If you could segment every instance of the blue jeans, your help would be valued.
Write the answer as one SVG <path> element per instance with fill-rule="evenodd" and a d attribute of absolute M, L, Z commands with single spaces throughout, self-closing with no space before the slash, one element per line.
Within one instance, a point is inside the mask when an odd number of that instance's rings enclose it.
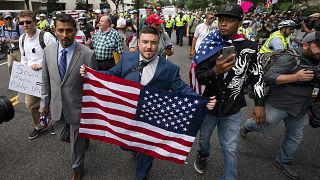
<path fill-rule="evenodd" d="M 152 166 L 154 158 L 150 156 L 143 153 L 138 153 L 137 161 L 136 166 L 136 176 L 138 180 L 143 180 L 148 174 Z"/>
<path fill-rule="evenodd" d="M 220 144 L 224 158 L 224 166 L 223 175 L 220 179 L 227 180 L 237 180 L 237 148 L 239 141 L 239 133 L 241 121 L 240 116 L 240 111 L 238 113 L 224 117 L 217 117 L 209 113 L 207 113 L 200 129 L 200 135 L 198 153 L 200 156 L 205 157 L 209 156 L 210 152 L 210 139 L 214 129 L 217 125 L 218 136 Z"/>
<path fill-rule="evenodd" d="M 303 129 L 307 126 L 308 122 L 308 114 L 306 113 L 300 117 L 295 117 L 280 109 L 275 108 L 266 102 L 265 106 L 266 116 L 266 120 L 259 127 L 254 120 L 250 119 L 246 120 L 244 124 L 245 128 L 249 131 L 264 133 L 266 132 L 269 133 L 278 125 L 280 121 L 284 120 L 285 126 L 285 132 L 282 143 L 280 151 L 277 156 L 276 160 L 285 164 L 290 163 L 293 159 L 296 151 L 301 143 L 303 139 Z"/>

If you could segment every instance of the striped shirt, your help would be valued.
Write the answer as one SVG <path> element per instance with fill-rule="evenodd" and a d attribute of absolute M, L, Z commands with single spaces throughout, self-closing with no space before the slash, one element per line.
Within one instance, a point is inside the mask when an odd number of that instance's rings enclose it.
<path fill-rule="evenodd" d="M 118 51 L 116 52 L 122 53 L 123 51 L 122 40 L 119 34 L 116 30 L 112 29 L 111 28 L 109 32 L 105 32 L 99 31 L 93 35 L 93 45 L 96 56 L 97 61 L 102 61 L 111 59 L 115 58 L 113 56 L 113 51 Z"/>

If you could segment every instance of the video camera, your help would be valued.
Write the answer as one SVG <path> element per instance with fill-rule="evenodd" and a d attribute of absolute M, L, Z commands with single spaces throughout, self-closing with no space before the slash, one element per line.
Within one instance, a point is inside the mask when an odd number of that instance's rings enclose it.
<path fill-rule="evenodd" d="M 12 119 L 13 119 L 15 112 L 13 106 L 11 102 L 8 98 L 4 96 L 0 96 L 0 124 L 4 122 L 7 122 L 11 120 Z"/>

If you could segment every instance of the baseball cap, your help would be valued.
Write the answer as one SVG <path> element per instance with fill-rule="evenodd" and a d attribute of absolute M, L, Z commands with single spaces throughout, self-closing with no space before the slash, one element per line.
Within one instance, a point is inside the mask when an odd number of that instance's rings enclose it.
<path fill-rule="evenodd" d="M 150 4 L 146 6 L 146 9 L 154 9 L 152 5 L 151 6 Z"/>
<path fill-rule="evenodd" d="M 314 18 L 319 18 L 320 17 L 320 13 L 315 13 L 310 15 L 309 16 L 309 17 Z"/>
<path fill-rule="evenodd" d="M 241 20 L 242 20 L 243 16 L 243 11 L 241 6 L 237 4 L 233 3 L 231 3 L 226 5 L 222 8 L 222 10 L 217 14 L 216 15 L 217 17 L 224 16 L 222 15 L 232 16 L 237 18 Z"/>
<path fill-rule="evenodd" d="M 146 24 L 149 24 L 154 23 L 158 25 L 163 23 L 164 21 L 159 18 L 157 14 L 152 14 L 148 16 L 146 20 Z"/>
<path fill-rule="evenodd" d="M 2 14 L 2 15 L 4 19 L 9 18 L 13 18 L 11 13 L 10 12 L 6 12 Z"/>
<path fill-rule="evenodd" d="M 320 47 L 320 31 L 316 31 L 312 32 L 308 34 L 303 38 L 302 43 L 306 43 L 315 42 L 313 43 L 317 44 L 318 47 Z"/>

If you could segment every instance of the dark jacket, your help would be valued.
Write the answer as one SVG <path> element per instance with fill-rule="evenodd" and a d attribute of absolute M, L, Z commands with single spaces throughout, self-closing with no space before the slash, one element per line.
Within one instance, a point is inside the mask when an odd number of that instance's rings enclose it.
<path fill-rule="evenodd" d="M 221 53 L 218 53 L 208 59 L 203 61 L 196 66 L 196 77 L 200 83 L 206 86 L 203 96 L 208 97 L 212 96 L 216 96 L 217 103 L 214 109 L 210 112 L 219 117 L 223 117 L 237 113 L 242 107 L 246 106 L 246 103 L 243 90 L 243 84 L 245 80 L 246 76 L 248 76 L 249 83 L 250 83 L 254 90 L 254 98 L 256 106 L 264 106 L 263 83 L 263 78 L 262 73 L 261 66 L 257 59 L 257 44 L 254 42 L 245 40 L 243 41 L 234 41 L 234 45 L 236 49 L 236 61 L 235 65 L 232 70 L 228 72 L 224 79 L 224 75 L 216 75 L 212 69 L 216 65 L 216 60 Z"/>
<path fill-rule="evenodd" d="M 271 104 L 274 107 L 285 111 L 293 116 L 301 116 L 306 113 L 309 106 L 312 101 L 312 92 L 315 84 L 319 84 L 319 80 L 315 79 L 311 82 L 298 82 L 276 85 L 276 79 L 281 75 L 289 74 L 293 74 L 300 70 L 302 65 L 307 65 L 313 67 L 318 64 L 310 60 L 303 56 L 301 49 L 298 49 L 297 53 L 301 58 L 299 66 L 297 60 L 294 56 L 286 54 L 278 57 L 267 73 L 265 75 L 265 82 L 272 85 L 270 89 L 271 89 L 270 95 L 266 96 L 267 102 Z"/>

